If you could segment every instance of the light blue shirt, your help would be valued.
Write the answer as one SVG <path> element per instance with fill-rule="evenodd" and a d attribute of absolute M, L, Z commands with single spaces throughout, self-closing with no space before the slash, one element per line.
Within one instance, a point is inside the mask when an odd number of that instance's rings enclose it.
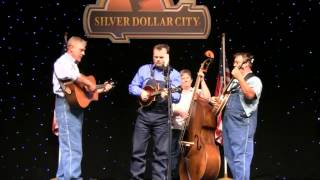
<path fill-rule="evenodd" d="M 135 75 L 132 81 L 129 85 L 129 94 L 137 96 L 140 96 L 143 89 L 148 81 L 148 80 L 152 79 L 151 69 L 152 70 L 153 68 L 154 74 L 153 76 L 155 80 L 160 81 L 165 81 L 163 70 L 162 70 L 155 68 L 153 64 L 147 64 L 142 66 L 141 66 L 138 71 Z M 178 71 L 174 69 L 171 69 L 170 74 L 170 85 L 172 89 L 181 85 L 181 80 L 180 75 Z M 180 98 L 180 93 L 174 92 L 176 93 L 172 93 L 172 101 L 174 102 L 178 102 Z"/>
<path fill-rule="evenodd" d="M 80 73 L 77 63 L 76 65 L 76 61 L 70 54 L 66 53 L 59 58 L 58 58 L 54 64 L 54 69 L 52 82 L 53 84 L 53 90 L 54 94 L 64 97 L 64 94 L 61 87 L 60 86 L 58 79 L 63 80 L 68 80 L 75 81 L 79 76 L 80 78 Z"/>
<path fill-rule="evenodd" d="M 237 88 L 239 88 L 239 92 L 240 100 L 242 106 L 245 112 L 248 117 L 251 116 L 251 113 L 257 110 L 259 102 L 259 98 L 260 99 L 263 86 L 261 80 L 257 76 L 253 76 L 246 81 L 256 94 L 256 98 L 252 100 L 250 100 L 246 99 L 240 87 Z M 238 80 L 235 79 L 233 84 L 230 86 L 236 86 L 239 84 Z"/>

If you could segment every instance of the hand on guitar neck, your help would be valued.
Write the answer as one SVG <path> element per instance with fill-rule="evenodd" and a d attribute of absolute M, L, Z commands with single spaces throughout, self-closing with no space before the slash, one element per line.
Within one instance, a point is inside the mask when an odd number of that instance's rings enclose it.
<path fill-rule="evenodd" d="M 106 81 L 104 84 L 100 84 L 96 85 L 95 83 L 91 82 L 93 85 L 87 86 L 89 85 L 77 85 L 80 87 L 88 94 L 92 93 L 96 93 L 97 92 L 98 94 L 108 92 L 114 85 L 114 83 L 113 82 L 109 80 L 110 81 Z M 92 79 L 88 80 L 91 81 L 92 81 Z"/>
<path fill-rule="evenodd" d="M 101 84 L 102 88 L 96 89 L 98 93 L 105 93 L 112 89 L 114 86 L 114 82 L 110 80 L 108 81 L 106 81 L 102 86 Z"/>

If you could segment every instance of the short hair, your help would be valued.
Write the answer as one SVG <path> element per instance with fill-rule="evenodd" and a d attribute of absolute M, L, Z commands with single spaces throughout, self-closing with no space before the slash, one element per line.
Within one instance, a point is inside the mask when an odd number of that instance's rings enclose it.
<path fill-rule="evenodd" d="M 67 48 L 69 48 L 74 45 L 74 44 L 78 42 L 81 43 L 82 43 L 86 46 L 87 45 L 87 41 L 86 41 L 80 37 L 76 36 L 71 36 L 73 37 L 70 37 L 67 43 Z"/>
<path fill-rule="evenodd" d="M 161 50 L 161 49 L 165 48 L 167 52 L 168 55 L 170 51 L 170 46 L 167 44 L 158 44 L 156 45 L 155 45 L 153 49 Z"/>
<path fill-rule="evenodd" d="M 184 74 L 188 74 L 191 78 L 192 80 L 192 75 L 190 70 L 188 69 L 183 69 L 180 71 L 180 75 Z"/>
<path fill-rule="evenodd" d="M 233 57 L 236 58 L 238 56 L 242 56 L 244 59 L 244 63 L 249 62 L 250 66 L 251 64 L 251 67 L 254 61 L 254 57 L 251 53 L 247 52 L 238 52 L 234 54 Z"/>

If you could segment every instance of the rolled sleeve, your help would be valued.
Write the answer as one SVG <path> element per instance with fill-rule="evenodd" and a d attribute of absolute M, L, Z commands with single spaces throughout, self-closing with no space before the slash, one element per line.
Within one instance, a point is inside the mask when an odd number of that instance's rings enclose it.
<path fill-rule="evenodd" d="M 181 85 L 181 80 L 179 72 L 178 73 L 175 69 L 171 74 L 171 83 L 172 83 L 171 87 L 173 88 L 177 87 Z M 173 93 L 172 94 L 172 101 L 175 103 L 179 102 L 181 95 L 179 92 L 175 92 Z"/>
<path fill-rule="evenodd" d="M 79 70 L 77 66 L 74 62 L 75 61 L 71 59 L 66 55 L 65 55 L 61 57 L 63 58 L 58 59 L 57 61 L 54 65 L 54 69 L 57 77 L 61 80 L 66 80 L 68 79 L 74 81 L 79 77 L 80 77 L 80 73 Z"/>
<path fill-rule="evenodd" d="M 139 95 L 141 94 L 144 81 L 144 75 L 146 70 L 146 66 L 141 66 L 143 67 L 140 67 L 138 71 L 135 75 L 133 79 L 129 85 L 129 94 L 137 96 L 141 96 Z"/>

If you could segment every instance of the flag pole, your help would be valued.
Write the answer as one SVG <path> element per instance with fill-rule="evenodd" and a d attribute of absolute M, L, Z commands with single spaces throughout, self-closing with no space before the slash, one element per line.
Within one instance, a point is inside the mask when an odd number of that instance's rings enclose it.
<path fill-rule="evenodd" d="M 222 40 L 221 45 L 222 47 L 221 52 L 222 50 L 223 70 L 223 81 L 224 85 L 223 87 L 227 86 L 226 85 L 226 61 L 225 44 L 225 33 L 222 33 Z M 223 177 L 218 179 L 219 180 L 231 180 L 233 179 L 228 177 L 227 168 L 227 160 L 225 156 L 224 157 L 224 175 Z M 223 130 L 223 125 L 222 128 Z"/>
<path fill-rule="evenodd" d="M 222 49 L 223 63 L 223 73 L 224 85 L 223 87 L 227 86 L 226 85 L 226 62 L 225 64 L 226 59 L 225 46 L 225 33 L 222 33 L 222 42 L 221 46 L 222 44 Z"/>
<path fill-rule="evenodd" d="M 224 158 L 224 176 L 223 177 L 218 179 L 219 180 L 231 180 L 233 179 L 228 177 L 227 168 L 227 160 L 225 156 Z"/>

